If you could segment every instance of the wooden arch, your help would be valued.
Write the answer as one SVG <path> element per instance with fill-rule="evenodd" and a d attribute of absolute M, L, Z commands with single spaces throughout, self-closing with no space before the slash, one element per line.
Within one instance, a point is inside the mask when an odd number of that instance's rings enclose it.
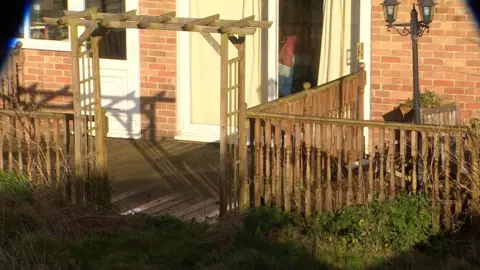
<path fill-rule="evenodd" d="M 72 57 L 72 86 L 74 102 L 74 112 L 75 182 L 85 182 L 93 165 L 96 171 L 100 171 L 103 179 L 107 180 L 106 169 L 105 136 L 95 136 L 95 143 L 90 139 L 94 133 L 101 134 L 106 134 L 104 119 L 105 112 L 102 107 L 94 104 L 101 104 L 100 73 L 98 45 L 101 38 L 107 28 L 136 29 L 151 29 L 173 31 L 199 32 L 219 54 L 221 59 L 220 106 L 220 169 L 221 179 L 219 187 L 220 193 L 220 216 L 225 216 L 227 212 L 235 209 L 244 210 L 249 207 L 248 196 L 249 190 L 246 177 L 246 168 L 240 167 L 239 159 L 246 160 L 246 131 L 245 74 L 245 35 L 252 35 L 260 28 L 269 28 L 273 22 L 261 21 L 254 21 L 254 15 L 238 20 L 221 20 L 219 14 L 214 15 L 203 18 L 182 18 L 176 17 L 176 13 L 172 12 L 157 16 L 148 16 L 138 15 L 136 10 L 118 14 L 110 13 L 99 13 L 95 7 L 78 12 L 65 11 L 63 17 L 53 18 L 43 17 L 45 23 L 51 25 L 69 25 Z M 238 56 L 232 59 L 228 58 L 228 50 L 229 40 L 238 50 Z M 85 63 L 80 66 L 86 55 L 92 64 L 86 70 Z M 221 40 L 220 45 L 210 34 L 221 34 Z M 89 153 L 96 157 L 94 164 L 90 164 Z M 85 27 L 84 31 L 79 35 L 78 27 Z M 90 48 L 85 46 L 87 40 L 90 40 Z M 95 119 L 95 121 L 85 121 L 88 117 Z M 232 72 L 236 72 L 236 76 L 230 76 Z M 87 102 L 93 95 L 93 101 Z M 95 148 L 88 147 L 95 144 Z"/>

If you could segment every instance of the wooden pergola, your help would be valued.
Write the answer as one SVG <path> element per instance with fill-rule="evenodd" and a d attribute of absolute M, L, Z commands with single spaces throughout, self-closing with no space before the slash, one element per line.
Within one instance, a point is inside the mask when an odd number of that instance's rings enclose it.
<path fill-rule="evenodd" d="M 203 18 L 177 18 L 175 12 L 171 12 L 158 16 L 149 16 L 137 15 L 137 10 L 117 14 L 107 13 L 99 13 L 95 7 L 78 12 L 65 11 L 63 17 L 53 18 L 43 18 L 45 23 L 51 25 L 70 25 L 70 33 L 72 60 L 72 86 L 74 103 L 74 153 L 75 167 L 74 174 L 76 183 L 84 183 L 93 172 L 99 173 L 103 179 L 107 180 L 106 169 L 107 163 L 105 145 L 106 126 L 105 121 L 105 112 L 101 105 L 99 42 L 109 28 L 132 29 L 148 29 L 174 31 L 199 32 L 220 56 L 221 74 L 220 93 L 220 166 L 221 180 L 219 188 L 220 192 L 220 216 L 225 216 L 228 210 L 238 209 L 243 211 L 249 207 L 248 194 L 249 190 L 245 167 L 238 165 L 247 163 L 238 160 L 246 161 L 246 140 L 245 65 L 245 36 L 252 35 L 260 28 L 269 28 L 273 22 L 261 21 L 254 21 L 254 15 L 238 20 L 221 20 L 219 14 L 214 15 Z M 228 47 L 230 41 L 238 49 L 238 56 L 232 59 L 228 58 Z M 220 45 L 211 34 L 221 34 L 221 40 Z M 84 27 L 83 32 L 79 36 L 79 27 Z M 231 76 L 234 71 L 236 76 Z M 91 159 L 89 155 L 96 158 Z"/>

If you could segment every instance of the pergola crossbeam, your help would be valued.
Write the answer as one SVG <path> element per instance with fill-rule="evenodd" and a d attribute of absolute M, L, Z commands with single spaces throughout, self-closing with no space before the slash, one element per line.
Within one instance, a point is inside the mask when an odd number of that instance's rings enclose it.
<path fill-rule="evenodd" d="M 216 14 L 211 16 L 196 20 L 193 21 L 185 24 L 182 28 L 185 31 L 189 31 L 193 30 L 194 27 L 199 26 L 203 26 L 208 25 L 219 19 L 220 15 L 221 14 Z"/>
<path fill-rule="evenodd" d="M 93 32 L 99 27 L 95 24 L 88 26 L 84 32 L 82 33 L 78 39 L 78 43 L 77 46 L 81 46 L 88 38 L 92 36 Z"/>
<path fill-rule="evenodd" d="M 163 30 L 176 31 L 185 31 L 182 24 L 160 23 L 149 23 L 145 29 Z M 138 29 L 139 22 L 135 21 L 110 21 L 107 28 L 118 29 Z M 221 33 L 221 27 L 215 26 L 203 26 L 195 25 L 191 30 L 186 32 L 194 32 L 217 33 Z M 230 27 L 228 34 L 247 35 L 252 35 L 256 32 L 256 28 L 250 28 Z M 96 22 L 89 20 L 79 20 L 75 22 L 79 26 L 84 26 L 88 27 L 96 23 Z M 58 20 L 54 18 L 44 18 L 44 23 L 56 25 Z"/>
<path fill-rule="evenodd" d="M 148 16 L 142 16 L 138 19 L 139 21 L 138 28 L 142 29 L 146 29 L 149 26 L 150 22 L 162 23 L 166 23 L 176 16 L 176 12 L 170 12 L 156 17 Z"/>
<path fill-rule="evenodd" d="M 73 21 L 79 26 L 89 26 L 96 24 L 103 27 L 114 28 L 139 29 L 152 29 L 159 30 L 182 31 L 209 33 L 224 33 L 240 35 L 253 35 L 258 28 L 269 28 L 273 22 L 259 21 L 253 21 L 255 17 L 254 15 L 238 20 L 220 20 L 220 15 L 217 14 L 203 18 L 182 18 L 176 17 L 176 12 L 171 12 L 158 16 L 144 16 L 136 15 L 136 10 L 129 11 L 121 14 L 109 13 L 96 13 L 96 8 L 80 11 L 65 11 L 66 16 L 59 18 L 52 18 L 44 17 L 44 23 L 51 25 L 66 24 Z"/>
<path fill-rule="evenodd" d="M 109 25 L 108 24 L 112 21 L 122 21 L 131 20 L 135 15 L 136 17 L 137 10 L 132 10 L 127 12 L 110 16 L 104 18 L 100 21 L 100 25 L 104 27 Z"/>
<path fill-rule="evenodd" d="M 272 22 L 266 21 L 255 21 L 250 17 L 254 17 L 254 15 L 238 20 L 218 19 L 214 20 L 209 26 L 218 26 L 220 27 L 225 26 L 246 27 L 265 28 L 269 28 L 272 24 Z M 175 17 L 175 12 L 170 12 L 168 13 L 157 16 L 141 15 L 136 15 L 130 19 L 134 21 L 139 21 L 142 19 L 146 19 L 153 22 L 165 22 L 158 19 L 168 15 L 170 19 L 167 23 L 180 24 L 186 24 L 203 18 L 195 18 Z M 118 14 L 116 13 L 104 13 L 100 12 L 95 15 L 96 20 L 101 20 L 104 18 Z M 67 11 L 66 13 L 69 15 L 84 12 L 82 11 Z M 249 22 L 245 25 L 232 25 L 232 23 L 239 22 L 237 23 L 244 22 L 245 20 Z"/>
<path fill-rule="evenodd" d="M 65 16 L 58 18 L 58 24 L 66 24 L 71 20 L 76 20 L 89 17 L 93 14 L 96 14 L 98 10 L 97 7 L 93 7 L 93 8 L 86 9 L 82 11 L 74 13 L 70 13 L 69 11 L 64 11 Z"/>
<path fill-rule="evenodd" d="M 169 21 L 170 19 L 175 17 L 176 16 L 176 12 L 171 12 L 164 14 L 157 17 L 156 18 L 156 22 L 160 23 L 164 23 Z"/>
<path fill-rule="evenodd" d="M 254 20 L 255 16 L 256 15 L 253 15 L 233 22 L 229 25 L 224 26 L 219 30 L 223 33 L 228 32 L 230 32 L 232 28 L 237 27 L 246 27 L 250 22 Z"/>

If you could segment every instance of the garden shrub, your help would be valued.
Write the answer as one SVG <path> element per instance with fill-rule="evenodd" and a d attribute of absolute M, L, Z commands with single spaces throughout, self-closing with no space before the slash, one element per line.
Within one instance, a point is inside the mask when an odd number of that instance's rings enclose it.
<path fill-rule="evenodd" d="M 430 209 L 431 203 L 427 196 L 408 196 L 402 195 L 392 200 L 381 203 L 376 202 L 369 205 L 364 205 L 348 207 L 332 215 L 322 216 L 320 218 L 322 225 L 320 229 L 322 233 L 327 232 L 336 235 L 342 239 L 342 242 L 355 245 L 380 246 L 395 250 L 406 250 L 420 243 L 427 241 L 431 233 L 432 217 Z"/>
<path fill-rule="evenodd" d="M 301 219 L 292 215 L 288 215 L 278 208 L 271 208 L 263 207 L 253 210 L 245 219 L 245 229 L 249 232 L 270 235 L 273 230 L 282 231 L 284 237 L 291 238 L 301 236 L 308 239 L 321 239 L 326 241 L 339 240 L 349 249 L 353 249 L 357 247 L 377 249 L 402 250 L 408 250 L 416 245 L 427 241 L 431 234 L 432 226 L 431 203 L 428 197 L 421 195 L 408 196 L 400 194 L 397 198 L 382 203 L 374 202 L 368 205 L 350 206 L 336 212 L 324 213 L 314 217 Z M 296 228 L 297 236 L 291 232 L 292 226 Z"/>
<path fill-rule="evenodd" d="M 32 192 L 34 188 L 34 184 L 25 176 L 14 172 L 0 172 L 0 196 L 24 196 L 28 195 Z"/>
<path fill-rule="evenodd" d="M 274 230 L 281 230 L 286 226 L 292 223 L 292 217 L 288 215 L 279 208 L 275 208 L 265 207 L 262 206 L 252 211 L 246 216 L 244 220 L 244 224 L 245 230 L 249 233 L 254 234 L 258 232 L 264 233 L 268 234 Z"/>
<path fill-rule="evenodd" d="M 435 92 L 427 89 L 424 90 L 426 91 L 421 92 L 419 97 L 420 99 L 420 106 L 424 108 L 433 108 L 437 107 L 442 106 L 443 101 L 441 97 Z M 411 97 L 401 103 L 400 105 L 403 105 L 411 108 L 414 106 L 412 97 Z"/>

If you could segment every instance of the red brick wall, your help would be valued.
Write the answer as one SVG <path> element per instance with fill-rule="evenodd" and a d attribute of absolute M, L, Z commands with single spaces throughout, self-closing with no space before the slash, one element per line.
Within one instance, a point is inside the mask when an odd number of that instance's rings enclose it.
<path fill-rule="evenodd" d="M 427 89 L 435 91 L 447 102 L 456 102 L 460 104 L 462 120 L 480 116 L 480 75 L 478 71 L 480 66 L 480 46 L 475 44 L 478 37 L 473 18 L 468 12 L 463 0 L 437 0 L 436 12 L 430 32 L 419 38 L 419 55 L 420 87 L 421 91 Z M 371 87 L 372 91 L 371 100 L 371 119 L 381 119 L 382 115 L 412 95 L 413 90 L 412 79 L 412 45 L 410 37 L 402 37 L 394 30 L 388 32 L 385 25 L 381 4 L 382 0 L 372 0 L 372 40 Z M 414 0 L 403 0 L 399 7 L 399 12 L 397 22 L 409 22 L 410 14 Z"/>
<path fill-rule="evenodd" d="M 153 30 L 140 30 L 140 70 L 141 90 L 142 137 L 152 137 L 173 136 L 177 134 L 176 91 L 176 32 Z M 24 72 L 26 83 L 26 87 L 32 95 L 36 97 L 43 107 L 59 110 L 72 110 L 71 73 L 71 58 L 69 52 L 60 52 L 37 50 L 25 50 L 26 59 Z M 175 0 L 140 0 L 139 14 L 155 16 L 176 10 Z"/>
<path fill-rule="evenodd" d="M 25 77 L 26 91 L 20 94 L 23 96 L 27 95 L 33 98 L 38 106 L 57 111 L 70 111 L 73 109 L 72 104 L 71 77 L 72 77 L 71 66 L 71 61 L 70 53 L 66 52 L 43 51 L 37 50 L 25 50 L 24 79 Z"/>
<path fill-rule="evenodd" d="M 140 46 L 141 68 L 140 66 L 141 92 L 142 122 L 142 135 L 148 137 L 174 136 L 177 132 L 176 71 L 176 32 L 170 31 L 148 30 L 140 30 Z M 140 0 L 139 14 L 156 16 L 176 10 L 175 0 Z"/>

